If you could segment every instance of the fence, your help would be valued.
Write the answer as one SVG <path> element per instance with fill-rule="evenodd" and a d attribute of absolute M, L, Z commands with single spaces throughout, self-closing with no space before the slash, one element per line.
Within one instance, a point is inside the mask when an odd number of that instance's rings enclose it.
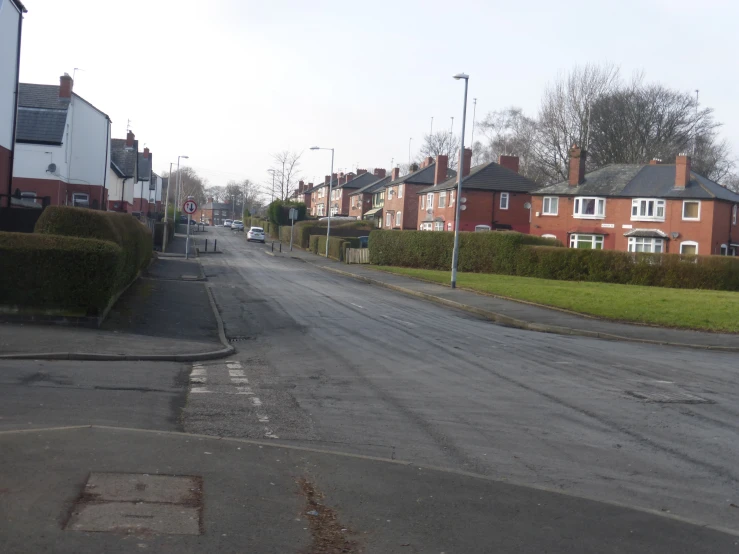
<path fill-rule="evenodd" d="M 347 248 L 346 253 L 345 262 L 348 264 L 369 264 L 369 248 Z"/>
<path fill-rule="evenodd" d="M 26 199 L 16 196 L 0 195 L 0 231 L 33 233 L 37 221 L 50 201 L 50 197 L 42 197 L 31 199 Z"/>

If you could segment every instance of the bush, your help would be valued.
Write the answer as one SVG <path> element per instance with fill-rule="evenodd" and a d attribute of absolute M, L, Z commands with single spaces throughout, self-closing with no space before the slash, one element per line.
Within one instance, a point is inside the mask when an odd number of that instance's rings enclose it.
<path fill-rule="evenodd" d="M 337 237 L 331 236 L 329 242 L 329 249 L 328 253 L 329 257 L 342 262 L 345 258 L 344 254 L 347 247 L 359 248 L 360 240 L 356 237 Z M 312 235 L 310 238 L 309 250 L 315 254 L 325 256 L 326 252 L 326 235 Z"/>
<path fill-rule="evenodd" d="M 110 241 L 53 235 L 0 232 L 0 304 L 21 307 L 30 307 L 81 312 L 87 315 L 97 315 L 102 312 L 118 289 L 118 269 L 124 256 L 121 248 Z"/>
<path fill-rule="evenodd" d="M 305 249 L 309 248 L 310 235 L 326 234 L 327 221 L 306 220 L 295 224 L 294 245 L 298 246 Z M 375 228 L 371 222 L 358 220 L 359 221 L 343 221 L 340 223 L 332 223 L 331 228 L 331 236 L 344 237 L 355 237 L 367 234 Z M 287 235 L 289 241 L 289 231 Z"/>
<path fill-rule="evenodd" d="M 298 220 L 305 219 L 306 207 L 305 203 L 301 202 L 286 201 L 280 200 L 275 200 L 269 204 L 267 210 L 268 216 L 268 220 L 272 223 L 279 226 L 288 225 L 290 224 L 289 213 L 290 208 L 296 208 L 298 211 Z"/>

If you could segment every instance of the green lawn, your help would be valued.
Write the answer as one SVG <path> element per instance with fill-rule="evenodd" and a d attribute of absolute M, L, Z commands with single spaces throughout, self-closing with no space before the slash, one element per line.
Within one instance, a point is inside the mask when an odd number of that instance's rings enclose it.
<path fill-rule="evenodd" d="M 533 278 L 491 274 L 459 273 L 457 281 L 459 287 L 510 298 L 522 300 L 616 320 L 692 329 L 739 333 L 739 292 L 733 292 L 662 288 L 600 283 L 560 281 Z M 381 270 L 449 285 L 451 272 L 394 267 L 372 266 Z"/>

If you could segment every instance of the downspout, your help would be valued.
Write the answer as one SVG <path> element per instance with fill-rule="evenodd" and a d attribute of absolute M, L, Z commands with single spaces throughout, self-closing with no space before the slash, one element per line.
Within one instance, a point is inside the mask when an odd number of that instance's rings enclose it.
<path fill-rule="evenodd" d="M 8 207 L 12 204 L 10 198 L 12 195 L 12 184 L 14 161 L 16 139 L 19 96 L 19 84 L 21 48 L 22 22 L 25 9 L 19 9 L 18 33 L 17 44 L 16 77 L 14 99 L 14 112 L 11 137 L 12 142 L 11 145 L 9 167 L 7 199 Z"/>
<path fill-rule="evenodd" d="M 106 115 L 106 151 L 104 172 L 103 181 L 103 188 L 101 192 L 101 211 L 103 208 L 103 203 L 106 197 L 107 185 L 107 175 L 109 171 L 109 164 L 108 157 L 110 150 L 110 118 Z M 105 207 L 104 211 L 108 211 L 107 201 L 105 201 Z"/>

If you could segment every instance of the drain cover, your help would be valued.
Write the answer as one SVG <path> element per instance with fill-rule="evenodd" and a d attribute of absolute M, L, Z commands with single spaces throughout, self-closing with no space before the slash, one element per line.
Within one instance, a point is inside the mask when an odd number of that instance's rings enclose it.
<path fill-rule="evenodd" d="M 689 404 L 714 403 L 714 401 L 707 399 L 688 393 L 680 391 L 669 392 L 661 391 L 651 391 L 647 392 L 641 391 L 626 391 L 626 393 L 634 397 L 648 402 L 659 403 L 676 403 Z"/>
<path fill-rule="evenodd" d="M 74 506 L 65 529 L 73 531 L 102 532 L 133 534 L 153 533 L 166 534 L 199 535 L 202 531 L 202 478 L 195 476 L 175 476 L 116 473 L 91 473 L 82 493 Z"/>
<path fill-rule="evenodd" d="M 231 342 L 237 342 L 249 340 L 249 337 L 243 336 L 234 336 L 236 337 L 231 337 L 228 339 L 230 343 Z"/>

